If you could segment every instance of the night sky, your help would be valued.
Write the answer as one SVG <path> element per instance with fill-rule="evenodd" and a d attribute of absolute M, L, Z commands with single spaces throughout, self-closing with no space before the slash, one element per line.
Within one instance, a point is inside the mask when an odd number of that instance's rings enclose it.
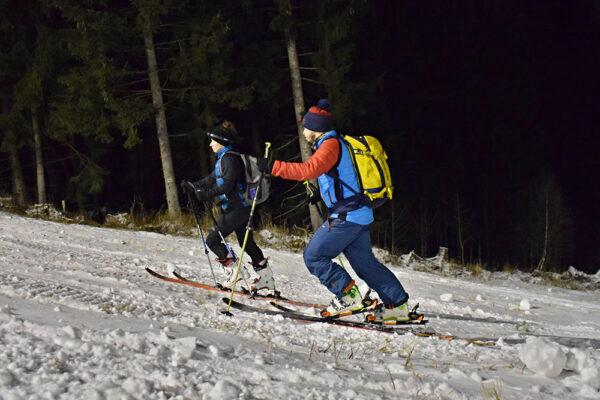
<path fill-rule="evenodd" d="M 522 166 L 520 174 L 533 176 L 542 171 L 552 172 L 562 190 L 565 205 L 573 212 L 575 243 L 575 265 L 593 272 L 600 268 L 600 234 L 598 229 L 600 196 L 599 127 L 600 101 L 600 1 L 520 1 L 474 2 L 428 2 L 425 8 L 421 2 L 387 2 L 377 9 L 377 23 L 385 32 L 385 102 L 399 131 L 420 132 L 427 137 L 432 159 L 442 168 L 451 167 L 457 151 L 467 153 L 468 165 L 462 169 L 468 179 L 479 180 L 491 175 L 497 185 L 503 186 L 503 163 L 516 163 Z M 415 166 L 414 173 L 419 175 L 419 166 Z"/>

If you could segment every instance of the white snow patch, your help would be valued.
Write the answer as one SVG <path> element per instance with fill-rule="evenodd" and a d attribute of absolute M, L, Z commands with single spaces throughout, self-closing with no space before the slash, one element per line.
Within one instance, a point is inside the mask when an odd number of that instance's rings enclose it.
<path fill-rule="evenodd" d="M 523 311 L 528 311 L 531 309 L 531 305 L 529 300 L 525 298 L 523 299 L 522 299 L 519 305 L 519 309 Z"/>
<path fill-rule="evenodd" d="M 453 294 L 449 293 L 445 293 L 439 296 L 441 301 L 447 302 L 451 302 L 455 299 L 454 298 Z"/>
<path fill-rule="evenodd" d="M 566 364 L 567 357 L 561 346 L 544 338 L 529 338 L 521 347 L 519 354 L 521 360 L 529 369 L 538 374 L 553 378 L 559 376 Z"/>
<path fill-rule="evenodd" d="M 241 391 L 239 387 L 231 381 L 226 379 L 223 379 L 218 381 L 210 391 L 208 395 L 210 399 L 233 399 L 238 397 Z"/>
<path fill-rule="evenodd" d="M 177 267 L 173 264 L 171 263 L 167 263 L 166 266 L 168 275 L 174 278 L 176 278 L 175 273 L 179 273 L 179 271 Z"/>

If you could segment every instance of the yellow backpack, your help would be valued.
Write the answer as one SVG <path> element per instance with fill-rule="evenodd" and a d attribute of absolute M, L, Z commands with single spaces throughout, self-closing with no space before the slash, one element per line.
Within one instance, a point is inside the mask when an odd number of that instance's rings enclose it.
<path fill-rule="evenodd" d="M 360 191 L 364 196 L 365 205 L 374 208 L 381 206 L 388 199 L 392 199 L 393 195 L 393 189 L 391 176 L 387 160 L 387 155 L 383 149 L 379 140 L 374 137 L 366 135 L 362 136 L 348 136 L 342 135 L 340 139 L 347 147 L 350 153 L 358 180 Z"/>

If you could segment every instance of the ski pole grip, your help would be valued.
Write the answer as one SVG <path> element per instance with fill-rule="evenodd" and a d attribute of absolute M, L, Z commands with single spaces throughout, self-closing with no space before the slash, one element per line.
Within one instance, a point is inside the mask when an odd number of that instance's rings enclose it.
<path fill-rule="evenodd" d="M 311 197 L 314 195 L 314 190 L 313 192 L 312 186 L 309 181 L 308 182 L 307 180 L 302 183 L 305 185 L 306 191 L 308 196 Z"/>

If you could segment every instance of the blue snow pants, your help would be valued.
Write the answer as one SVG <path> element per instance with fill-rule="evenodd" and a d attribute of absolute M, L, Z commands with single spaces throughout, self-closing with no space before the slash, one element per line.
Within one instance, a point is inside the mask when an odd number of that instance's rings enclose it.
<path fill-rule="evenodd" d="M 342 291 L 351 283 L 352 279 L 348 272 L 332 259 L 343 253 L 349 261 L 354 271 L 371 289 L 375 290 L 386 306 L 398 306 L 408 300 L 408 296 L 400 282 L 392 272 L 377 260 L 372 252 L 369 229 L 369 225 L 361 225 L 339 219 L 329 219 L 319 228 L 304 251 L 304 261 L 310 272 L 314 275 L 333 293 L 339 298 L 342 297 Z"/>

